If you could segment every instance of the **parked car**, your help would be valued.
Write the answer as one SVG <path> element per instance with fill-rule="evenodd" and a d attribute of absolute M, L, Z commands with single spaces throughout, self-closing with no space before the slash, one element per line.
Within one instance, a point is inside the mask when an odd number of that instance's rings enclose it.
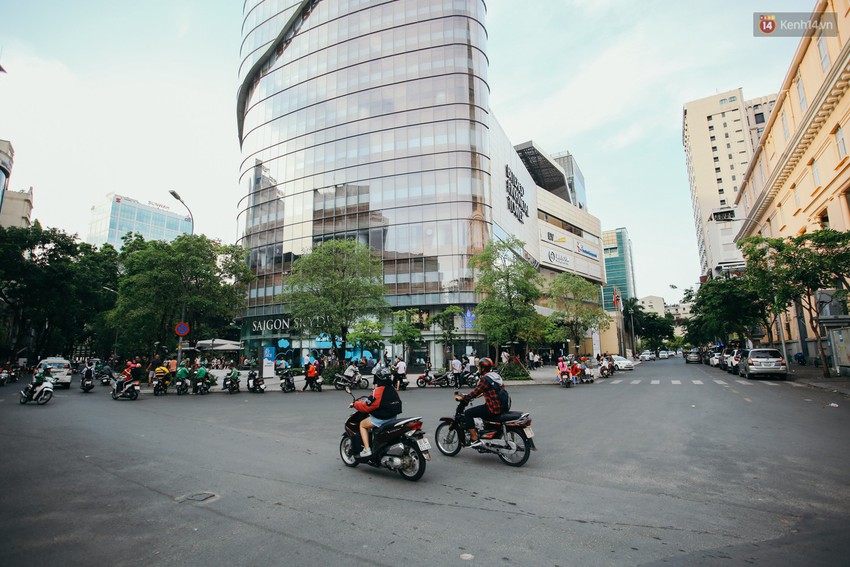
<path fill-rule="evenodd" d="M 728 370 L 728 363 L 729 359 L 734 353 L 736 349 L 729 347 L 723 350 L 722 355 L 719 359 L 718 367 L 723 370 Z"/>
<path fill-rule="evenodd" d="M 693 349 L 685 355 L 685 363 L 687 364 L 693 362 L 700 364 L 702 363 L 702 357 L 700 351 L 697 349 Z"/>
<path fill-rule="evenodd" d="M 614 364 L 618 370 L 634 370 L 634 364 L 629 360 L 621 356 L 617 355 L 613 355 L 612 357 Z"/>
<path fill-rule="evenodd" d="M 660 351 L 658 355 L 658 359 L 667 359 L 669 358 L 669 354 L 668 351 L 663 350 L 661 351 Z"/>
<path fill-rule="evenodd" d="M 655 354 L 653 352 L 646 350 L 648 351 L 644 351 L 639 355 L 639 359 L 642 361 L 648 361 L 655 360 L 656 358 Z"/>
<path fill-rule="evenodd" d="M 727 366 L 726 370 L 734 375 L 738 375 L 739 369 L 738 364 L 742 356 L 746 356 L 747 350 L 745 349 L 734 349 L 727 361 Z"/>
<path fill-rule="evenodd" d="M 48 357 L 39 362 L 37 369 L 42 369 L 49 366 L 55 383 L 61 385 L 67 389 L 70 388 L 72 375 L 71 362 L 67 359 L 59 357 Z"/>
<path fill-rule="evenodd" d="M 788 368 L 787 363 L 781 354 L 779 350 L 768 348 L 755 348 L 748 351 L 745 351 L 746 355 L 741 357 L 739 364 L 739 373 L 742 377 L 750 379 L 754 376 L 775 376 L 778 378 L 787 379 L 788 373 Z"/>

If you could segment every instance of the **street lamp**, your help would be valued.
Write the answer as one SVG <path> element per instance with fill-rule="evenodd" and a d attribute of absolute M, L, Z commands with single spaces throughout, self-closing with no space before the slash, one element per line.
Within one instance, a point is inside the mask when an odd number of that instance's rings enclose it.
<path fill-rule="evenodd" d="M 170 195 L 175 199 L 179 201 L 186 208 L 188 213 L 189 213 L 191 225 L 191 229 L 190 234 L 193 235 L 194 233 L 194 221 L 192 213 L 189 208 L 177 192 L 173 190 L 169 190 Z"/>

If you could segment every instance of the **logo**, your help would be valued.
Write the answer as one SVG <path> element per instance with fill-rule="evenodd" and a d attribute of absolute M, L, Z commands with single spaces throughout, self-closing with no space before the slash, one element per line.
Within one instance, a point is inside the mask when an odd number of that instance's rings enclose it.
<path fill-rule="evenodd" d="M 759 15 L 759 22 L 758 26 L 760 31 L 764 34 L 770 34 L 774 32 L 777 27 L 776 17 L 773 15 Z"/>
<path fill-rule="evenodd" d="M 554 251 L 555 250 L 549 250 L 548 255 L 548 259 L 550 263 L 563 265 L 569 267 L 570 265 L 570 258 L 568 255 Z"/>
<path fill-rule="evenodd" d="M 577 243 L 577 250 L 578 252 L 590 257 L 597 259 L 599 255 L 590 250 L 586 248 L 585 247 L 582 243 L 578 242 Z"/>

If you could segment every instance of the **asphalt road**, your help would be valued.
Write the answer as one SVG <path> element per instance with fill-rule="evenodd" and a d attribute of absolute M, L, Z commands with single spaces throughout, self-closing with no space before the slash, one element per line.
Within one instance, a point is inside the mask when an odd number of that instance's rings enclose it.
<path fill-rule="evenodd" d="M 675 359 L 645 363 L 606 380 L 566 389 L 551 385 L 512 387 L 513 409 L 531 412 L 537 448 L 524 468 L 505 467 L 496 457 L 464 451 L 450 459 L 434 450 L 423 479 L 412 484 L 391 471 L 344 467 L 337 452 L 343 423 L 349 414 L 347 394 L 334 391 L 283 394 L 273 386 L 266 394 L 142 397 L 137 401 L 112 401 L 104 386 L 87 395 L 75 388 L 60 391 L 47 406 L 19 405 L 14 386 L 0 388 L 0 473 L 5 483 L 0 495 L 0 565 L 299 565 L 542 565 L 561 566 L 703 565 L 836 566 L 850 562 L 850 493 L 848 489 L 850 406 L 846 397 L 782 382 L 742 381 L 721 371 Z M 402 393 L 405 415 L 422 415 L 432 443 L 438 417 L 454 413 L 450 389 L 415 389 Z"/>

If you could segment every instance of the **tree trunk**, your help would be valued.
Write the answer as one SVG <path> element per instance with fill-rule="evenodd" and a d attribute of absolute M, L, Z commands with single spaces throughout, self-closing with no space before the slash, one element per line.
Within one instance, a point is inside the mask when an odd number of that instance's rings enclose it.
<path fill-rule="evenodd" d="M 815 336 L 816 344 L 823 366 L 823 374 L 825 378 L 830 378 L 831 376 L 827 357 L 823 347 L 820 331 L 820 325 L 818 316 L 817 301 L 813 293 L 802 298 L 802 302 L 809 319 L 809 326 Z"/>

